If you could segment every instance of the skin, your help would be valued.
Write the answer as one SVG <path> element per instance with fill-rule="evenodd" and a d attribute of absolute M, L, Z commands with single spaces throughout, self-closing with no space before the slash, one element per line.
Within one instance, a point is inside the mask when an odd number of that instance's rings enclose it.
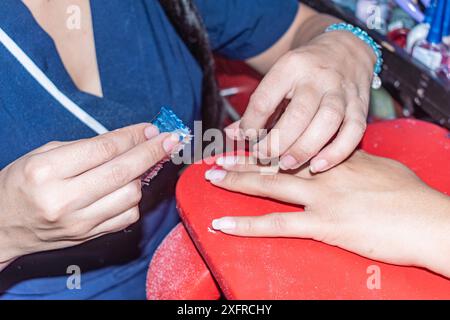
<path fill-rule="evenodd" d="M 179 143 L 177 134 L 159 134 L 158 129 L 150 124 L 139 124 L 108 133 L 94 138 L 68 142 L 51 142 L 25 155 L 12 163 L 0 172 L 0 207 L 2 208 L 0 216 L 0 268 L 4 268 L 18 257 L 31 253 L 74 246 L 106 234 L 122 230 L 139 220 L 139 211 L 138 204 L 142 197 L 140 177 L 151 167 L 169 155 Z"/>
<path fill-rule="evenodd" d="M 123 229 L 138 219 L 137 203 L 140 199 L 139 176 L 169 153 L 174 147 L 175 137 L 157 134 L 150 124 L 142 124 L 90 139 L 67 142 L 52 142 L 18 159 L 0 171 L 0 270 L 20 256 L 37 252 L 72 246 L 102 235 Z M 242 121 L 233 126 L 257 129 L 262 127 L 283 97 L 291 100 L 285 116 L 276 124 L 281 131 L 290 133 L 281 137 L 280 149 L 268 151 L 272 155 L 293 156 L 301 163 L 312 157 L 313 168 L 322 158 L 327 159 L 328 167 L 342 161 L 356 145 L 363 131 L 367 112 L 368 90 L 375 58 L 373 53 L 362 41 L 350 34 L 339 32 L 323 34 L 323 30 L 336 20 L 328 16 L 320 15 L 306 6 L 301 6 L 293 24 L 277 43 L 261 54 L 247 61 L 254 68 L 267 75 L 254 94 Z M 79 90 L 101 97 L 102 87 L 98 67 L 89 0 L 22 0 L 39 24 L 52 38 L 66 70 Z M 77 5 L 81 11 L 81 28 L 73 30 L 66 27 L 67 7 Z M 340 131 L 334 142 L 322 150 L 329 137 Z M 346 61 L 349 56 L 354 57 L 354 61 Z M 87 219 L 80 219 L 79 215 L 85 215 Z M 314 148 L 306 150 L 305 146 Z"/>
<path fill-rule="evenodd" d="M 272 175 L 262 175 L 259 167 L 251 162 L 250 158 L 221 158 L 216 162 L 224 168 L 206 172 L 206 179 L 216 186 L 232 191 L 273 199 L 304 206 L 304 212 L 292 213 L 276 213 L 255 217 L 226 217 L 213 221 L 213 227 L 227 234 L 239 236 L 262 237 L 288 237 L 309 238 L 342 248 L 372 259 L 395 264 L 423 267 L 450 278 L 450 198 L 430 188 L 406 167 L 395 161 L 374 156 L 358 151 L 345 162 L 325 173 L 313 174 L 305 167 L 294 173 L 280 173 Z"/>
<path fill-rule="evenodd" d="M 298 168 L 310 160 L 310 167 L 313 172 L 322 172 L 342 162 L 354 151 L 364 134 L 369 103 L 370 89 L 376 58 L 371 48 L 349 32 L 342 31 L 322 33 L 328 26 L 339 21 L 335 18 L 319 14 L 305 5 L 301 5 L 297 17 L 288 32 L 270 49 L 262 54 L 247 61 L 253 67 L 266 75 L 251 97 L 248 107 L 241 120 L 230 127 L 228 131 L 233 138 L 239 139 L 246 135 L 249 139 L 255 139 L 255 130 L 266 128 L 266 123 L 276 110 L 279 104 L 285 99 L 289 102 L 286 110 L 274 126 L 274 130 L 255 147 L 255 156 L 262 158 L 281 157 L 281 168 L 286 169 Z M 274 144 L 273 131 L 279 136 L 279 142 Z"/>

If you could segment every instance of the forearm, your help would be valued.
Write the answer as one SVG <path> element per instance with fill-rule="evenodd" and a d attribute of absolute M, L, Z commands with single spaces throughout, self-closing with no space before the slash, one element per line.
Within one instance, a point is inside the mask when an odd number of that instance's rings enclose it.
<path fill-rule="evenodd" d="M 335 17 L 329 15 L 323 14 L 318 13 L 314 11 L 314 14 L 312 14 L 299 25 L 296 30 L 295 35 L 291 44 L 290 48 L 293 49 L 303 46 L 310 42 L 313 39 L 322 34 L 327 27 L 333 24 L 338 23 L 343 21 Z"/>
<path fill-rule="evenodd" d="M 307 6 L 302 4 L 293 23 L 287 32 L 270 48 L 261 54 L 257 56 L 247 60 L 248 64 L 258 71 L 263 74 L 267 73 L 279 58 L 288 52 L 318 41 L 326 44 L 328 40 L 330 50 L 340 51 L 344 50 L 344 54 L 336 54 L 336 56 L 345 57 L 349 59 L 356 59 L 360 62 L 364 63 L 371 67 L 375 64 L 376 57 L 372 49 L 365 43 L 349 32 L 343 31 L 338 31 L 332 32 L 333 36 L 329 37 L 324 35 L 325 29 L 332 24 L 341 22 L 341 20 L 329 15 L 321 14 Z"/>

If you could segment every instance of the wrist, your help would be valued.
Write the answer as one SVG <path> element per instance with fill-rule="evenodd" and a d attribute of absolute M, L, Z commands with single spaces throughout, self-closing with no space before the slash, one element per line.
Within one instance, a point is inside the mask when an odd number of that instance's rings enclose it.
<path fill-rule="evenodd" d="M 339 55 L 335 55 L 335 62 L 340 66 L 345 66 L 346 69 L 351 66 L 350 70 L 355 69 L 355 66 L 359 67 L 358 70 L 358 75 L 362 74 L 361 69 L 370 76 L 372 76 L 377 59 L 377 58 L 373 50 L 363 41 L 350 32 L 341 30 L 323 33 L 312 40 L 311 40 L 310 44 L 316 45 L 317 44 L 325 45 L 330 52 L 339 52 Z"/>
<path fill-rule="evenodd" d="M 414 265 L 425 268 L 432 271 L 450 278 L 450 197 L 440 193 L 432 189 L 426 190 L 426 202 L 417 208 L 420 212 L 421 216 L 426 217 L 426 223 L 422 224 L 416 243 L 418 250 L 414 250 Z"/>
<path fill-rule="evenodd" d="M 369 49 L 373 52 L 372 53 L 376 58 L 375 64 L 373 66 L 372 71 L 373 69 L 372 88 L 375 89 L 379 89 L 382 84 L 379 75 L 382 70 L 383 60 L 381 48 L 367 32 L 358 27 L 343 22 L 341 23 L 333 24 L 326 28 L 325 33 L 340 31 L 343 31 L 351 34 L 362 42 L 366 45 L 366 50 Z M 360 47 L 360 52 L 362 52 L 362 47 Z M 357 42 L 355 42 L 355 46 L 357 46 Z M 360 60 L 361 56 L 357 56 Z M 367 57 L 370 59 L 370 56 Z"/>
<path fill-rule="evenodd" d="M 376 62 L 378 58 L 373 49 L 367 44 L 352 33 L 347 31 L 338 30 L 334 33 L 339 34 L 340 39 L 346 46 L 353 55 L 359 59 L 361 59 L 369 65 L 373 71 Z"/>

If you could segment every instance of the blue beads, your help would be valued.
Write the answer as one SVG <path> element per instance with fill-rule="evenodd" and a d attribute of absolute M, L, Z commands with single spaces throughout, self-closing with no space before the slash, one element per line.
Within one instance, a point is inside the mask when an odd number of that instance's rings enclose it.
<path fill-rule="evenodd" d="M 377 58 L 374 68 L 374 74 L 377 78 L 382 69 L 383 61 L 381 47 L 375 42 L 373 38 L 369 36 L 367 32 L 358 27 L 356 27 L 350 24 L 344 23 L 338 23 L 329 26 L 324 32 L 337 31 L 341 31 L 339 30 L 347 31 L 352 33 L 371 47 L 375 54 Z"/>

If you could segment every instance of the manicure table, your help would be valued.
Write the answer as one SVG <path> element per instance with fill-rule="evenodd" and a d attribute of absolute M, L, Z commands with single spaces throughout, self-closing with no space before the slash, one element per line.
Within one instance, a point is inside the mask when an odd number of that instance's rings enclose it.
<path fill-rule="evenodd" d="M 147 299 L 328 299 L 450 299 L 450 279 L 420 268 L 393 265 L 371 260 L 345 250 L 312 240 L 284 238 L 245 238 L 226 235 L 212 230 L 211 221 L 215 218 L 231 215 L 260 215 L 275 212 L 288 212 L 301 211 L 299 207 L 266 199 L 225 191 L 212 185 L 204 179 L 204 174 L 212 165 L 198 164 L 187 168 L 178 182 L 176 196 L 182 222 L 173 229 L 157 250 L 149 266 L 147 281 Z M 369 153 L 394 159 L 404 163 L 429 185 L 443 193 L 450 194 L 450 136 L 448 131 L 430 123 L 406 119 L 370 124 L 360 147 Z"/>

